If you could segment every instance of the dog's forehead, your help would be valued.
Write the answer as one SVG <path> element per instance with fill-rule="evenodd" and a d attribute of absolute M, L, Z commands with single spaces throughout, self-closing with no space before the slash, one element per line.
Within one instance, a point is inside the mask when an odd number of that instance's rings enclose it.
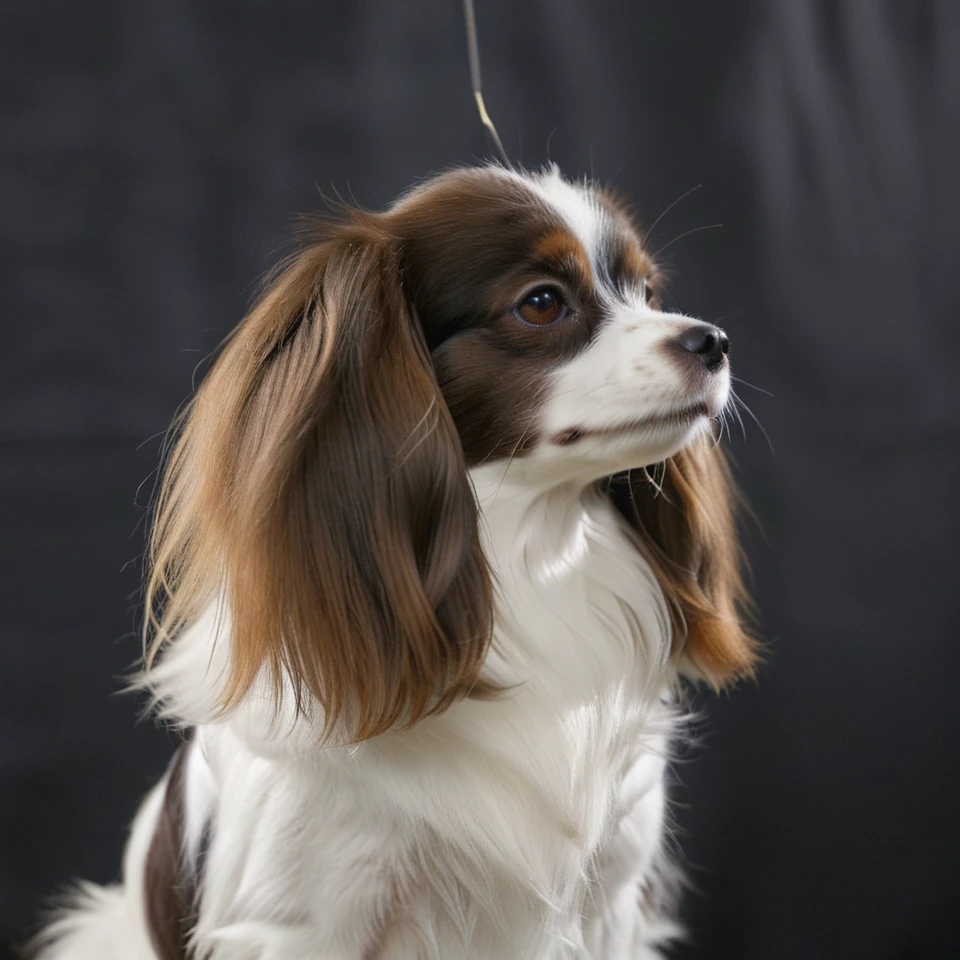
<path fill-rule="evenodd" d="M 560 224 L 566 227 L 591 257 L 601 254 L 605 236 L 625 228 L 624 218 L 614 213 L 594 185 L 587 182 L 574 183 L 564 179 L 554 165 L 540 172 L 519 172 L 496 166 L 453 170 L 421 183 L 400 197 L 393 207 L 394 214 L 431 209 L 436 203 L 448 208 L 460 201 L 474 201 L 474 215 L 482 216 L 485 210 L 496 215 L 509 208 L 515 214 L 523 210 L 523 216 L 511 218 L 517 229 L 522 230 L 539 221 L 546 228 L 554 229 Z"/>
<path fill-rule="evenodd" d="M 543 174 L 528 178 L 528 182 L 554 214 L 559 217 L 583 248 L 591 263 L 596 267 L 604 247 L 609 246 L 609 236 L 613 230 L 612 218 L 600 203 L 594 188 L 585 183 L 575 184 L 563 179 L 554 167 Z"/>
<path fill-rule="evenodd" d="M 655 274 L 655 266 L 644 249 L 642 239 L 628 211 L 617 198 L 588 181 L 572 182 L 563 178 L 555 164 L 538 174 L 522 174 L 518 177 L 536 196 L 542 207 L 568 231 L 571 238 L 582 250 L 596 285 L 603 286 L 612 279 L 615 285 L 625 280 L 634 281 Z"/>
<path fill-rule="evenodd" d="M 490 166 L 452 170 L 419 185 L 402 197 L 389 213 L 390 221 L 403 241 L 408 259 L 406 270 L 416 291 L 452 309 L 440 287 L 482 297 L 482 290 L 519 270 L 545 267 L 574 278 L 579 289 L 612 301 L 627 289 L 637 289 L 654 270 L 627 210 L 606 192 L 588 181 L 566 181 L 555 167 L 533 173 Z"/>

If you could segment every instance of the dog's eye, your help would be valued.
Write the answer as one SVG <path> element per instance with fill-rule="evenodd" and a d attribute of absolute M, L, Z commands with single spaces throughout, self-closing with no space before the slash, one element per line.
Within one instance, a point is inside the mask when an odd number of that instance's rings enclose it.
<path fill-rule="evenodd" d="M 532 291 L 519 303 L 514 312 L 519 319 L 527 323 L 535 325 L 547 325 L 562 319 L 568 313 L 568 308 L 559 290 L 553 287 L 541 287 Z"/>

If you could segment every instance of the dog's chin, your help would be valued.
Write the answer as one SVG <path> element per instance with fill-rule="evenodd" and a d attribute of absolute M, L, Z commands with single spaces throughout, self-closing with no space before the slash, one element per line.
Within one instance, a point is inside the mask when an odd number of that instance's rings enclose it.
<path fill-rule="evenodd" d="M 526 484 L 552 486 L 568 482 L 586 486 L 613 474 L 651 466 L 670 458 L 699 437 L 711 432 L 711 419 L 707 412 L 700 410 L 656 421 L 641 420 L 590 430 L 585 427 L 579 432 L 552 435 L 525 456 L 514 461 L 514 465 Z"/>
<path fill-rule="evenodd" d="M 596 463 L 599 470 L 606 472 L 649 466 L 673 456 L 691 442 L 711 429 L 711 420 L 721 412 L 707 401 L 699 401 L 669 411 L 625 420 L 609 424 L 580 426 L 556 433 L 549 440 L 557 452 L 563 451 L 573 460 Z"/>
<path fill-rule="evenodd" d="M 709 413 L 704 410 L 652 424 L 645 424 L 597 435 L 589 438 L 599 461 L 603 462 L 605 467 L 613 465 L 613 472 L 651 466 L 672 457 L 699 437 L 710 432 L 712 422 Z"/>

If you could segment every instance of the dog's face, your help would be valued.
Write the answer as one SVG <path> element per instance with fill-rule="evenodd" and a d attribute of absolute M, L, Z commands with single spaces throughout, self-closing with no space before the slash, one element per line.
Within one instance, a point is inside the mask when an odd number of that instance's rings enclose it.
<path fill-rule="evenodd" d="M 522 458 L 553 479 L 562 473 L 592 479 L 623 469 L 661 462 L 703 431 L 728 401 L 727 337 L 719 329 L 661 309 L 658 273 L 629 217 L 616 201 L 592 185 L 567 183 L 555 170 L 536 176 L 521 176 L 495 168 L 455 172 L 416 190 L 387 215 L 391 228 L 403 242 L 402 276 L 424 331 L 440 388 L 458 430 L 469 466 L 504 458 Z"/>
<path fill-rule="evenodd" d="M 567 184 L 554 172 L 522 176 L 492 167 L 448 173 L 415 189 L 384 214 L 349 210 L 343 221 L 318 225 L 228 341 L 194 399 L 168 464 L 154 525 L 147 596 L 154 651 L 219 598 L 230 605 L 230 664 L 220 700 L 225 710 L 236 706 L 262 677 L 272 678 L 276 696 L 288 695 L 323 728 L 362 739 L 444 709 L 460 697 L 488 692 L 482 669 L 494 624 L 494 589 L 479 535 L 479 514 L 469 469 L 493 461 L 519 462 L 533 494 L 553 484 L 597 484 L 643 544 L 673 612 L 675 653 L 714 684 L 749 671 L 754 654 L 739 625 L 740 586 L 728 474 L 709 427 L 730 392 L 726 339 L 721 330 L 659 309 L 657 272 L 624 210 L 597 188 Z M 630 468 L 664 462 L 656 487 Z"/>

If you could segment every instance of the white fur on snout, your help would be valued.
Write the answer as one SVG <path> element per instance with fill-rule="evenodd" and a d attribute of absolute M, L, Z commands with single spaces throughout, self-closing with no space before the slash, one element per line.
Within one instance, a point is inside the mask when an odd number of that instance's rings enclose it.
<path fill-rule="evenodd" d="M 577 357 L 555 370 L 541 416 L 541 435 L 547 445 L 574 432 L 583 435 L 575 441 L 586 458 L 623 456 L 636 462 L 616 466 L 642 466 L 672 455 L 708 425 L 706 415 L 689 422 L 644 424 L 703 403 L 713 416 L 727 403 L 730 386 L 729 367 L 695 378 L 671 352 L 667 343 L 696 321 L 683 315 L 662 313 L 643 306 L 614 308 L 610 320 L 601 327 L 593 343 Z M 570 457 L 572 444 L 568 443 L 565 455 Z"/>

